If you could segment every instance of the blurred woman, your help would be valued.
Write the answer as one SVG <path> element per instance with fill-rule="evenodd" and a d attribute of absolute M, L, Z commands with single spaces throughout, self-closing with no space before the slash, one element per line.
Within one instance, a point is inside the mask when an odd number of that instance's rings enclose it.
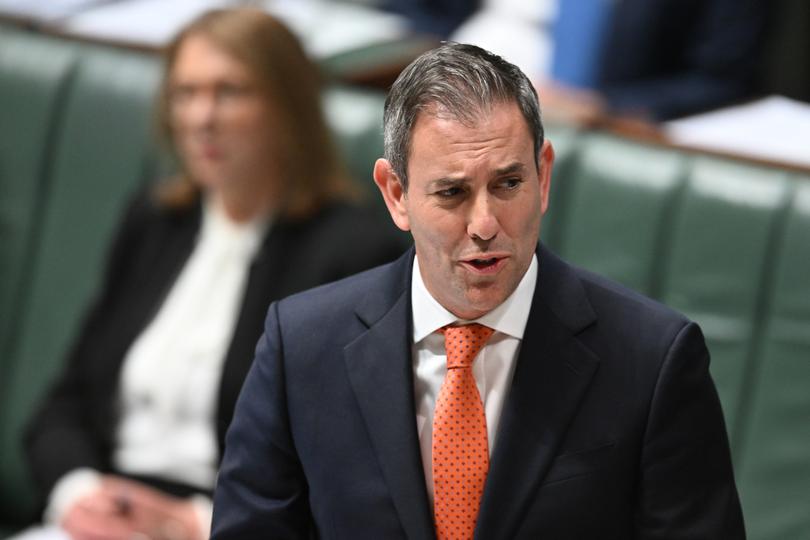
<path fill-rule="evenodd" d="M 286 27 L 263 12 L 244 9 L 208 13 L 186 27 L 168 47 L 159 110 L 162 127 L 183 170 L 176 179 L 135 197 L 110 252 L 105 282 L 73 348 L 64 371 L 30 425 L 26 442 L 33 474 L 46 499 L 45 519 L 76 539 L 129 539 L 139 537 L 170 540 L 207 538 L 213 488 L 225 434 L 242 381 L 250 365 L 270 301 L 390 260 L 398 254 L 397 244 L 361 211 L 347 202 L 353 194 L 321 113 L 318 73 Z"/>

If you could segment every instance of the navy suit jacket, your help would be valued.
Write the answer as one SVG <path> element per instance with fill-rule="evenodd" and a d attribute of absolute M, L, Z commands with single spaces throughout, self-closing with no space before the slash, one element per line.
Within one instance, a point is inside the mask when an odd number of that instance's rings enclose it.
<path fill-rule="evenodd" d="M 642 112 L 660 120 L 686 115 L 726 105 L 752 95 L 762 49 L 762 40 L 769 8 L 766 0 L 601 0 L 611 2 L 613 11 L 599 54 L 596 88 L 604 95 L 612 111 L 625 113 Z M 475 12 L 482 2 L 459 0 L 384 0 L 383 7 L 404 14 L 412 20 L 416 30 L 446 34 Z M 558 0 L 562 2 L 577 2 L 581 0 Z M 537 44 L 525 43 L 529 48 Z"/>
<path fill-rule="evenodd" d="M 708 354 L 699 328 L 681 315 L 606 280 L 570 266 L 540 246 L 538 282 L 512 385 L 505 401 L 477 525 L 475 538 L 486 539 L 702 539 L 744 539 L 742 518 L 731 467 L 727 438 L 719 402 L 708 369 Z M 273 303 L 228 434 L 214 501 L 213 539 L 274 538 L 428 539 L 436 537 L 423 474 L 415 417 L 410 289 L 413 250 L 394 263 Z"/>

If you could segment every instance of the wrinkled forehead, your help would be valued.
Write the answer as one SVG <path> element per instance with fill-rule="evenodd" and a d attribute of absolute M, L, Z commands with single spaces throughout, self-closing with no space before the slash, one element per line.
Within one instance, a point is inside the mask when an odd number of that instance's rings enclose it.
<path fill-rule="evenodd" d="M 506 99 L 493 101 L 470 100 L 465 103 L 448 103 L 442 100 L 434 99 L 426 102 L 417 107 L 417 112 L 414 122 L 414 127 L 423 117 L 430 117 L 445 120 L 449 120 L 457 122 L 469 128 L 474 128 L 492 115 L 493 109 L 497 106 L 516 102 Z"/>
<path fill-rule="evenodd" d="M 423 131 L 427 125 L 435 126 L 453 124 L 466 130 L 491 129 L 494 120 L 499 127 L 509 127 L 522 132 L 529 137 L 533 136 L 531 128 L 520 110 L 519 104 L 515 101 L 506 99 L 493 102 L 486 102 L 466 107 L 450 107 L 438 101 L 431 102 L 418 109 L 409 133 L 409 154 L 413 147 L 414 135 L 419 131 Z M 436 123 L 429 120 L 440 120 Z"/>

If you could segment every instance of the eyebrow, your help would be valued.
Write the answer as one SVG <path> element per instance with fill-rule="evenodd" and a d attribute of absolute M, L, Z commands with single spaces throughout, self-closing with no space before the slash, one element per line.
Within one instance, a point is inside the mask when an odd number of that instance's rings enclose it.
<path fill-rule="evenodd" d="M 515 173 L 522 173 L 526 171 L 526 167 L 523 163 L 519 162 L 515 162 L 507 166 L 495 170 L 495 176 L 501 176 L 510 174 Z"/>
<path fill-rule="evenodd" d="M 429 181 L 427 185 L 427 190 L 439 190 L 458 186 L 468 182 L 468 178 L 465 176 L 455 178 L 451 177 L 442 177 Z M 516 173 L 524 173 L 526 170 L 526 166 L 520 162 L 514 162 L 512 164 L 499 168 L 494 171 L 493 177 L 498 177 Z"/>
<path fill-rule="evenodd" d="M 451 187 L 455 187 L 468 181 L 466 177 L 453 178 L 449 177 L 443 177 L 441 178 L 435 179 L 428 182 L 427 187 L 430 190 L 439 190 Z"/>

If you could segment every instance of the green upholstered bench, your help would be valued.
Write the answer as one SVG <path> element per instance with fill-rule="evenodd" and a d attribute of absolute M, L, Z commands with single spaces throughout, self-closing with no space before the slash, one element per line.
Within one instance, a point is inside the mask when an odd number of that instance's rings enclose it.
<path fill-rule="evenodd" d="M 15 296 L 12 313 L 3 322 L 3 392 L 0 413 L 0 448 L 4 457 L 0 462 L 0 511 L 4 520 L 30 518 L 32 494 L 21 454 L 20 436 L 27 417 L 60 366 L 66 348 L 78 325 L 81 313 L 100 276 L 105 247 L 128 194 L 147 178 L 153 152 L 150 110 L 160 68 L 153 58 L 139 54 L 93 47 L 83 47 L 52 39 L 36 40 L 36 36 L 22 33 L 3 37 L 14 44 L 14 58 L 21 70 L 38 73 L 25 83 L 33 93 L 58 105 L 36 110 L 38 115 L 50 118 L 30 117 L 49 127 L 46 135 L 40 137 L 46 144 L 12 138 L 8 155 L 29 154 L 38 178 L 28 188 L 27 198 L 31 200 L 30 226 L 13 231 L 16 243 L 26 243 L 21 256 L 11 260 L 25 278 L 9 286 Z M 20 177 L 1 175 L 0 182 L 22 191 Z M 2 66 L 10 72 L 15 68 L 11 59 Z M 33 53 L 50 59 L 38 63 Z M 17 126 L 26 126 L 26 120 L 20 119 Z"/>
<path fill-rule="evenodd" d="M 712 369 L 725 411 L 750 539 L 759 540 L 810 538 L 810 421 L 810 260 L 806 243 L 810 233 L 810 176 L 636 142 L 608 134 L 578 131 L 565 126 L 548 126 L 557 154 L 549 210 L 541 235 L 551 247 L 575 263 L 604 274 L 682 310 L 702 325 L 713 356 Z M 20 442 L 22 426 L 57 369 L 100 275 L 104 251 L 122 205 L 133 188 L 155 177 L 162 157 L 153 142 L 151 105 L 160 75 L 160 61 L 154 56 L 98 45 L 80 44 L 0 25 L 0 289 L 0 531 L 23 525 L 35 512 Z M 325 109 L 351 170 L 380 212 L 381 225 L 391 226 L 371 181 L 371 166 L 381 150 L 382 93 L 335 86 L 324 94 Z"/>
<path fill-rule="evenodd" d="M 54 142 L 58 118 L 65 87 L 77 60 L 74 48 L 55 40 L 39 38 L 9 27 L 0 27 L 0 132 L 0 243 L 2 250 L 0 261 L 0 369 L 4 373 L 8 357 L 7 344 L 10 339 L 11 322 L 15 315 L 22 292 L 26 286 L 25 265 L 31 256 L 32 240 L 38 228 L 47 191 L 49 154 Z M 0 377 L 0 396 L 5 392 L 6 377 Z"/>
<path fill-rule="evenodd" d="M 724 409 L 749 537 L 755 540 L 810 538 L 810 405 L 810 175 L 733 160 L 695 154 L 598 133 L 579 133 L 572 145 L 570 127 L 558 132 L 565 149 L 563 166 L 553 174 L 551 208 L 542 236 L 554 249 L 573 262 L 610 277 L 673 306 L 701 324 L 712 356 L 711 369 Z M 548 134 L 553 143 L 559 135 L 553 125 Z"/>
<path fill-rule="evenodd" d="M 153 104 L 161 74 L 161 60 L 155 55 L 93 44 L 82 44 L 0 25 L 0 155 L 0 238 L 3 248 L 0 258 L 0 493 L 0 529 L 12 529 L 35 519 L 34 496 L 24 461 L 22 435 L 26 420 L 60 367 L 85 308 L 98 286 L 107 246 L 126 200 L 137 187 L 154 179 L 168 160 L 155 144 Z M 359 179 L 368 199 L 376 204 L 382 227 L 393 227 L 371 181 L 372 161 L 380 155 L 383 93 L 335 86 L 324 92 L 324 106 L 351 174 Z M 403 249 L 408 244 L 405 235 L 400 236 Z"/>

